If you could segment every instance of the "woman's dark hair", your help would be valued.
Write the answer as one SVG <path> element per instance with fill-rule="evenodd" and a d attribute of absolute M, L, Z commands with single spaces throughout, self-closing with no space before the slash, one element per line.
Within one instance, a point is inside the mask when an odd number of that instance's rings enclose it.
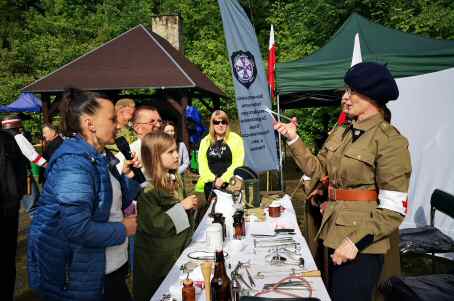
<path fill-rule="evenodd" d="M 391 123 L 392 114 L 390 110 L 389 109 L 385 103 L 382 107 L 383 111 L 384 120 L 388 122 L 389 123 Z"/>
<path fill-rule="evenodd" d="M 73 136 L 75 134 L 81 134 L 82 131 L 80 121 L 80 117 L 84 114 L 90 115 L 94 115 L 100 107 L 100 105 L 97 98 L 101 97 L 96 93 L 83 91 L 79 89 L 72 87 L 68 87 L 70 88 L 65 88 L 60 109 L 62 117 L 62 132 L 64 136 L 69 137 Z"/>

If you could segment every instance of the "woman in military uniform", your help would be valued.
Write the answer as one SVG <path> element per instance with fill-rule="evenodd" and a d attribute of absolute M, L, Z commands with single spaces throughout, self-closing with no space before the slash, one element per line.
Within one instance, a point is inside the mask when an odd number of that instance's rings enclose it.
<path fill-rule="evenodd" d="M 318 155 L 314 156 L 297 135 L 295 118 L 291 123 L 277 123 L 273 126 L 279 133 L 287 137 L 290 150 L 295 160 L 304 173 L 314 179 L 321 179 L 327 175 L 329 180 L 329 200 L 323 210 L 323 218 L 318 234 L 329 251 L 331 259 L 329 263 L 329 290 L 333 300 L 371 300 L 373 291 L 378 281 L 383 265 L 383 256 L 390 248 L 388 236 L 399 227 L 406 213 L 408 188 L 411 171 L 411 165 L 407 139 L 384 119 L 387 101 L 397 99 L 399 93 L 396 83 L 388 69 L 383 65 L 371 62 L 357 64 L 348 70 L 344 78 L 346 89 L 341 99 L 352 122 L 347 128 L 337 127 L 332 131 Z"/>

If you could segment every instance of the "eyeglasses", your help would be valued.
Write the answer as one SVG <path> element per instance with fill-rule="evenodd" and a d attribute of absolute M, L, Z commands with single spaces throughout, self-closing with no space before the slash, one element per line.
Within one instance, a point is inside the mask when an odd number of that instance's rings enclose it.
<path fill-rule="evenodd" d="M 344 93 L 346 97 L 350 97 L 352 94 L 353 90 L 348 86 L 346 86 L 344 90 Z"/>
<path fill-rule="evenodd" d="M 219 125 L 220 124 L 224 125 L 228 125 L 228 122 L 225 120 L 214 120 L 211 122 L 215 125 Z"/>

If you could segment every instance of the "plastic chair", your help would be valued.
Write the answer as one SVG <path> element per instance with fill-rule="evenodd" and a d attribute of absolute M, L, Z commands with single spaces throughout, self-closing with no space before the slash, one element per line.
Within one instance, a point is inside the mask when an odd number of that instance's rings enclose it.
<path fill-rule="evenodd" d="M 431 196 L 430 226 L 419 227 L 417 228 L 404 229 L 400 231 L 400 249 L 402 254 L 409 252 L 420 254 L 431 253 L 432 257 L 432 272 L 434 272 L 435 263 L 434 258 L 434 253 L 445 253 L 454 252 L 454 240 L 440 231 L 434 226 L 435 222 L 435 214 L 437 210 L 453 218 L 454 218 L 454 196 L 439 189 L 435 189 Z"/>

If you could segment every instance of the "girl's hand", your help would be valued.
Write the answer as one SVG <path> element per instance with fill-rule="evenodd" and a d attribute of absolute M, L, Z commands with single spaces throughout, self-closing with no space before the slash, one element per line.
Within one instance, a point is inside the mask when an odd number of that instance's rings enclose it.
<path fill-rule="evenodd" d="M 199 201 L 196 195 L 191 195 L 189 196 L 180 202 L 184 209 L 188 210 L 193 208 L 197 208 Z"/>
<path fill-rule="evenodd" d="M 134 151 L 132 160 L 125 160 L 123 167 L 122 173 L 128 177 L 128 178 L 132 178 L 134 177 L 134 173 L 131 168 L 131 167 L 140 168 L 142 167 L 137 155 Z"/>
<path fill-rule="evenodd" d="M 122 222 L 122 223 L 125 227 L 126 228 L 127 236 L 131 236 L 135 235 L 137 228 L 137 216 L 135 215 L 132 215 L 125 217 Z"/>
<path fill-rule="evenodd" d="M 217 188 L 221 188 L 224 183 L 223 179 L 221 178 L 216 178 L 214 184 L 215 187 Z"/>

